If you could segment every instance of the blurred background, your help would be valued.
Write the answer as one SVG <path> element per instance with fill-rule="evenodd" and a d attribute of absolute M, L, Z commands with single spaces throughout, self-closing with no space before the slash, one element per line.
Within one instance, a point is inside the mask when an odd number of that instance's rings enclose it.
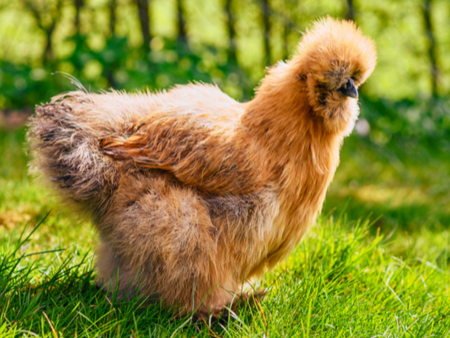
<path fill-rule="evenodd" d="M 58 71 L 71 74 L 93 90 L 112 88 L 132 90 L 148 88 L 152 90 L 169 87 L 176 83 L 186 83 L 194 79 L 217 83 L 228 93 L 239 100 L 252 98 L 254 88 L 264 73 L 264 68 L 294 53 L 302 33 L 316 20 L 327 15 L 354 20 L 364 32 L 376 41 L 379 57 L 376 70 L 362 90 L 364 95 L 372 99 L 384 98 L 394 102 L 426 99 L 450 94 L 450 45 L 450 3 L 445 0 L 398 0 L 394 1 L 328 0 L 207 0 L 0 0 L 0 109 L 16 109 L 33 107 L 36 103 L 46 101 L 57 92 L 71 88 L 69 82 L 61 76 L 51 76 Z"/>
<path fill-rule="evenodd" d="M 345 212 L 350 219 L 371 218 L 375 222 L 374 228 L 409 240 L 396 243 L 400 253 L 411 240 L 420 248 L 420 243 L 426 243 L 426 251 L 441 246 L 450 225 L 450 35 L 450 2 L 446 0 L 383 0 L 375 1 L 353 0 L 54 0 L 0 0 L 0 233 L 28 221 L 33 223 L 51 209 L 55 210 L 54 230 L 45 235 L 49 241 L 58 241 L 58 229 L 64 228 L 61 213 L 56 201 L 47 195 L 45 189 L 32 181 L 27 173 L 27 155 L 24 147 L 26 127 L 24 123 L 36 104 L 45 102 L 58 93 L 75 89 L 68 78 L 57 72 L 71 74 L 92 91 L 111 88 L 119 89 L 156 91 L 192 81 L 215 82 L 224 91 L 238 100 L 250 100 L 266 67 L 294 53 L 301 34 L 316 20 L 327 15 L 354 20 L 366 34 L 375 40 L 378 51 L 378 64 L 372 76 L 361 89 L 361 117 L 354 132 L 346 141 L 342 151 L 341 164 L 329 192 L 324 209 L 326 215 Z"/>

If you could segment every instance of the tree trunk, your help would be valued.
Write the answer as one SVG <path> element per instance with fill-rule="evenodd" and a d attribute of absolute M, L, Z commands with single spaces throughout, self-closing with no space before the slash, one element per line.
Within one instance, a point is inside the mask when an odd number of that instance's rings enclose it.
<path fill-rule="evenodd" d="M 150 29 L 149 8 L 149 0 L 136 0 L 138 7 L 139 17 L 141 28 L 144 44 L 145 49 L 148 49 L 149 47 L 150 42 L 151 38 Z"/>
<path fill-rule="evenodd" d="M 263 21 L 264 41 L 265 59 L 265 63 L 270 66 L 271 60 L 270 36 L 270 9 L 269 0 L 262 0 L 262 7 Z"/>
<path fill-rule="evenodd" d="M 116 0 L 110 0 L 109 3 L 108 7 L 109 13 L 109 17 L 110 21 L 109 22 L 110 38 L 114 38 L 115 36 L 116 13 L 116 11 L 117 4 Z M 110 66 L 108 67 L 105 72 L 105 76 L 108 82 L 108 85 L 110 88 L 114 88 L 116 83 L 114 78 L 113 71 Z"/>
<path fill-rule="evenodd" d="M 436 97 L 438 94 L 438 80 L 439 74 L 437 62 L 437 46 L 435 37 L 433 31 L 431 14 L 432 10 L 432 0 L 427 0 L 422 3 L 422 11 L 424 22 L 425 28 L 425 32 L 428 42 L 428 46 L 427 51 L 430 63 L 430 69 L 432 93 L 433 97 Z"/>
<path fill-rule="evenodd" d="M 43 63 L 46 64 L 47 64 L 52 61 L 54 57 L 52 45 L 52 40 L 51 33 L 53 32 L 47 31 L 46 38 L 46 44 L 44 52 Z"/>
<path fill-rule="evenodd" d="M 178 40 L 183 43 L 187 45 L 187 38 L 185 21 L 183 7 L 182 0 L 177 0 L 177 11 L 178 31 Z"/>
<path fill-rule="evenodd" d="M 116 0 L 110 0 L 109 5 L 109 14 L 110 20 L 109 25 L 110 35 L 112 38 L 115 34 L 116 15 Z"/>
<path fill-rule="evenodd" d="M 225 6 L 225 10 L 227 15 L 227 25 L 229 37 L 229 52 L 228 50 L 229 59 L 235 61 L 237 60 L 236 52 L 237 50 L 236 42 L 236 38 L 235 23 L 231 8 L 232 4 L 232 0 L 226 0 Z"/>
<path fill-rule="evenodd" d="M 84 0 L 74 0 L 75 8 L 75 24 L 76 34 L 79 35 L 80 35 L 80 11 L 84 4 Z"/>
<path fill-rule="evenodd" d="M 289 36 L 291 32 L 291 26 L 292 28 L 291 20 L 289 14 L 291 12 L 292 4 L 291 6 L 291 1 L 284 1 L 284 14 L 282 18 L 283 18 L 283 34 L 282 38 L 283 46 L 283 58 L 286 59 L 289 57 Z"/>
<path fill-rule="evenodd" d="M 284 59 L 288 59 L 289 57 L 289 40 L 290 28 L 290 24 L 288 23 L 284 23 L 283 40 L 283 57 Z"/>
<path fill-rule="evenodd" d="M 283 14 L 281 17 L 283 25 L 283 33 L 282 37 L 283 45 L 283 58 L 288 59 L 290 55 L 289 41 L 289 37 L 292 32 L 296 30 L 299 31 L 301 30 L 299 26 L 292 20 L 290 13 L 295 13 L 297 9 L 296 4 L 297 6 L 297 0 L 285 0 L 284 3 Z"/>
<path fill-rule="evenodd" d="M 347 0 L 347 8 L 346 19 L 349 20 L 354 21 L 355 19 L 355 12 L 354 7 L 353 0 Z"/>

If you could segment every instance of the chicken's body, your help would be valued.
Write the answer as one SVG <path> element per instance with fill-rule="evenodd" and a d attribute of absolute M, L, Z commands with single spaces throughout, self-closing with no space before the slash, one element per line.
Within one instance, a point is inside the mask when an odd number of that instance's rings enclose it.
<path fill-rule="evenodd" d="M 32 122 L 29 137 L 37 155 L 34 164 L 48 178 L 52 180 L 62 195 L 90 215 L 100 234 L 102 243 L 98 251 L 98 274 L 105 287 L 110 288 L 120 281 L 119 288 L 126 293 L 132 292 L 138 284 L 142 294 L 155 294 L 167 304 L 182 304 L 182 312 L 199 307 L 200 312 L 218 311 L 242 291 L 245 281 L 256 279 L 288 255 L 299 242 L 318 214 L 339 161 L 339 151 L 343 138 L 351 129 L 358 113 L 356 100 L 347 99 L 349 89 L 341 84 L 332 84 L 346 95 L 322 93 L 316 88 L 324 88 L 323 79 L 312 72 L 305 72 L 309 62 L 320 62 L 317 58 L 308 57 L 312 44 L 301 47 L 301 56 L 271 70 L 253 100 L 244 104 L 238 103 L 221 92 L 217 87 L 206 85 L 181 86 L 160 94 L 129 94 L 113 92 L 98 95 L 81 92 L 69 93 L 37 109 L 37 115 Z M 362 62 L 356 72 L 354 83 L 361 84 L 373 69 L 375 58 L 372 44 L 349 23 L 339 23 L 329 19 L 311 33 L 322 36 L 332 24 L 343 32 L 350 32 L 359 39 L 355 44 L 359 49 L 362 41 L 369 50 L 352 57 L 349 63 Z M 368 60 L 356 60 L 361 54 Z"/>

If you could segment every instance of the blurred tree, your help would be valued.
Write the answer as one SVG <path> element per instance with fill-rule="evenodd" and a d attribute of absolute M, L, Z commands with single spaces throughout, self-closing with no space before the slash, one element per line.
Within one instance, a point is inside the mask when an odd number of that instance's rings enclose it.
<path fill-rule="evenodd" d="M 109 0 L 108 6 L 110 23 L 109 28 L 110 26 L 110 39 L 107 43 L 105 50 L 107 50 L 110 44 L 115 42 L 116 38 L 115 34 L 116 16 L 116 9 L 117 5 L 116 0 Z M 113 68 L 107 66 L 112 62 L 110 61 L 115 61 L 115 57 L 107 57 L 105 61 L 109 61 L 103 64 L 103 72 L 108 82 L 108 86 L 111 88 L 114 88 L 116 84 L 114 78 L 113 72 Z M 114 51 L 112 49 L 111 51 L 108 55 L 113 55 Z"/>
<path fill-rule="evenodd" d="M 289 37 L 291 29 L 289 23 L 285 23 L 284 25 L 283 36 L 283 59 L 285 59 L 289 58 Z"/>
<path fill-rule="evenodd" d="M 355 13 L 353 0 L 347 0 L 347 8 L 346 19 L 349 20 L 355 21 Z"/>
<path fill-rule="evenodd" d="M 178 41 L 186 45 L 187 45 L 187 41 L 186 24 L 184 16 L 184 12 L 182 0 L 177 0 L 177 11 L 178 31 L 178 38 L 177 36 Z"/>
<path fill-rule="evenodd" d="M 115 36 L 115 32 L 116 16 L 116 0 L 109 0 L 108 8 L 109 12 L 109 25 L 110 35 L 111 37 Z"/>
<path fill-rule="evenodd" d="M 235 61 L 237 60 L 236 53 L 237 49 L 236 42 L 236 38 L 235 23 L 234 16 L 232 12 L 232 0 L 225 0 L 225 9 L 227 17 L 227 24 L 229 39 L 228 55 L 230 61 Z"/>
<path fill-rule="evenodd" d="M 80 35 L 80 15 L 81 9 L 84 5 L 84 0 L 74 0 L 75 10 L 75 24 L 76 34 L 79 35 Z"/>
<path fill-rule="evenodd" d="M 151 36 L 150 31 L 149 7 L 149 1 L 151 0 L 134 0 L 136 1 L 138 6 L 139 20 L 141 27 L 144 45 L 144 49 L 148 50 L 150 45 Z"/>
<path fill-rule="evenodd" d="M 430 88 L 433 96 L 443 95 L 449 66 L 446 43 L 449 39 L 447 14 L 449 0 L 410 0 L 373 2 L 352 0 L 320 0 L 314 1 L 282 0 L 215 0 L 214 5 L 205 6 L 205 0 L 176 0 L 172 1 L 128 0 L 0 0 L 0 75 L 0 105 L 25 105 L 44 94 L 43 80 L 48 91 L 56 92 L 55 87 L 64 89 L 59 77 L 49 76 L 56 70 L 69 73 L 96 89 L 112 86 L 118 88 L 137 88 L 147 85 L 153 88 L 165 88 L 175 83 L 200 78 L 217 82 L 223 89 L 237 98 L 248 98 L 253 94 L 252 88 L 262 75 L 261 59 L 267 65 L 279 58 L 287 58 L 298 40 L 299 32 L 310 26 L 311 21 L 329 14 L 358 20 L 366 33 L 376 40 L 380 53 L 377 69 L 369 84 L 361 88 L 361 93 L 396 98 L 413 97 Z M 202 24 L 212 30 L 205 35 L 198 23 L 191 25 L 190 8 L 203 14 L 213 9 L 223 11 L 225 22 L 202 17 Z M 204 39 L 213 32 L 219 36 L 222 28 L 226 28 L 225 46 L 219 43 L 209 47 Z M 94 24 L 87 21 L 88 14 L 104 26 L 90 29 Z M 153 37 L 151 27 L 158 36 L 151 51 L 146 49 Z M 201 43 L 188 45 L 188 28 L 191 36 Z M 394 86 L 390 72 L 397 78 Z M 167 38 L 174 30 L 177 37 Z M 163 19 L 167 17 L 175 17 L 171 22 Z M 238 51 L 237 41 L 244 47 Z M 138 47 L 141 35 L 144 43 Z M 415 40 L 422 35 L 421 43 Z"/>
<path fill-rule="evenodd" d="M 281 17 L 281 19 L 283 23 L 283 35 L 282 39 L 283 43 L 283 59 L 287 59 L 290 55 L 289 44 L 289 37 L 291 33 L 295 26 L 290 16 L 290 13 L 294 11 L 292 4 L 295 3 L 293 0 L 286 0 L 282 3 L 284 3 L 284 13 Z"/>
<path fill-rule="evenodd" d="M 437 97 L 438 93 L 438 84 L 439 72 L 437 62 L 437 48 L 435 36 L 433 31 L 432 22 L 432 0 L 425 0 L 422 4 L 422 13 L 424 22 L 424 26 L 426 35 L 428 42 L 427 51 L 430 63 L 430 73 L 432 93 L 432 97 Z"/>
<path fill-rule="evenodd" d="M 266 65 L 270 65 L 271 61 L 270 35 L 271 28 L 270 21 L 270 14 L 271 8 L 270 10 L 269 0 L 262 0 L 262 14 L 264 41 L 264 45 L 265 61 Z"/>
<path fill-rule="evenodd" d="M 75 21 L 74 26 L 75 24 L 75 35 L 74 40 L 76 45 L 76 49 L 79 50 L 80 49 L 83 42 L 83 40 L 81 36 L 81 32 L 80 15 L 81 10 L 84 5 L 84 0 L 74 0 L 75 12 Z"/>
<path fill-rule="evenodd" d="M 53 2 L 54 6 L 51 6 L 51 2 L 46 0 L 39 1 L 37 0 L 23 0 L 24 5 L 30 12 L 35 20 L 38 27 L 45 35 L 46 37 L 45 47 L 43 55 L 43 64 L 53 61 L 54 57 L 53 48 L 53 34 L 57 24 L 58 20 L 61 16 L 62 4 L 62 0 L 57 0 Z"/>

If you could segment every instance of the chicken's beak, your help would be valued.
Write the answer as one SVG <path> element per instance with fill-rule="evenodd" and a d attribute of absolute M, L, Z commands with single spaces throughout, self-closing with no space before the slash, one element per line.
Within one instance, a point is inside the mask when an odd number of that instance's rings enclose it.
<path fill-rule="evenodd" d="M 345 84 L 338 89 L 339 92 L 346 96 L 357 99 L 358 97 L 358 92 L 354 82 L 353 79 L 350 78 Z"/>

